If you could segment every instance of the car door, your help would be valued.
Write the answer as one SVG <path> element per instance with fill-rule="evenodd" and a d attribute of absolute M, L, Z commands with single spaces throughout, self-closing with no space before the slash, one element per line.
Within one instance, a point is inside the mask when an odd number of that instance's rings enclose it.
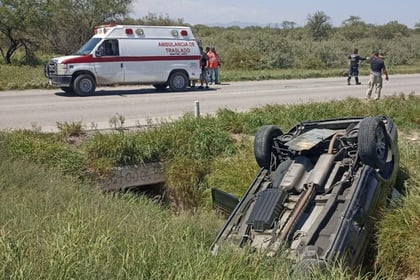
<path fill-rule="evenodd" d="M 95 52 L 94 63 L 97 79 L 97 83 L 101 85 L 116 84 L 124 82 L 124 75 L 123 62 L 121 61 L 120 54 L 119 43 L 117 39 L 105 39 L 98 47 Z"/>

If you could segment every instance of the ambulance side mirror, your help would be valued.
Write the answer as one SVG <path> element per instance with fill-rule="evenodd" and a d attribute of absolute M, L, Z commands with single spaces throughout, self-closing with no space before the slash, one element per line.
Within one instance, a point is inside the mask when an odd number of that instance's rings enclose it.
<path fill-rule="evenodd" d="M 96 50 L 95 52 L 95 56 L 97 57 L 101 57 L 102 55 L 101 51 L 100 50 Z"/>

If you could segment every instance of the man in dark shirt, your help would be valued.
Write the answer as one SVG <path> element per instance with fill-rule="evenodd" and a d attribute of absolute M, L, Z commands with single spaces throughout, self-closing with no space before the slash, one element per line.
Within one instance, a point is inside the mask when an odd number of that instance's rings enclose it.
<path fill-rule="evenodd" d="M 368 89 L 366 93 L 366 99 L 370 99 L 373 90 L 375 87 L 375 95 L 374 100 L 378 100 L 380 98 L 383 81 L 382 77 L 383 73 L 385 76 L 385 80 L 389 80 L 388 74 L 385 66 L 384 59 L 383 57 L 380 57 L 378 52 L 374 51 L 372 57 L 370 61 L 370 76 L 368 85 Z"/>
<path fill-rule="evenodd" d="M 349 62 L 349 69 L 348 74 L 347 83 L 348 85 L 352 84 L 350 82 L 352 76 L 354 76 L 356 84 L 356 85 L 360 85 L 359 79 L 358 74 L 359 76 L 359 69 L 358 71 L 360 61 L 365 60 L 367 59 L 359 56 L 357 47 L 355 48 L 352 54 L 348 56 Z"/>
<path fill-rule="evenodd" d="M 203 89 L 204 82 L 206 86 L 205 87 L 207 89 L 209 88 L 208 83 L 208 75 L 207 71 L 208 57 L 206 53 L 202 51 L 204 50 L 202 48 L 200 45 L 201 59 L 200 63 L 201 65 L 200 84 L 199 89 Z"/>

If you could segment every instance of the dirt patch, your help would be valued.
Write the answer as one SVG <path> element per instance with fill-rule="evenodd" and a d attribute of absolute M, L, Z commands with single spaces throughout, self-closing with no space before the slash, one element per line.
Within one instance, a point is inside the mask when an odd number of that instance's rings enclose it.
<path fill-rule="evenodd" d="M 416 131 L 414 130 L 406 133 L 402 132 L 399 132 L 399 138 L 401 141 L 408 142 L 419 142 L 420 140 L 420 131 Z"/>
<path fill-rule="evenodd" d="M 411 275 L 407 276 L 404 280 L 416 280 L 420 279 L 420 275 Z"/>

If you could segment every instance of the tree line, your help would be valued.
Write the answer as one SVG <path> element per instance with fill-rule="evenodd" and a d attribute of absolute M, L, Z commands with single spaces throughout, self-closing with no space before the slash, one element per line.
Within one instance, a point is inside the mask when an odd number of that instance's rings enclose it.
<path fill-rule="evenodd" d="M 361 54 L 368 56 L 374 50 L 381 51 L 387 58 L 389 64 L 395 65 L 420 64 L 420 51 L 417 47 L 420 43 L 420 23 L 411 29 L 395 20 L 383 25 L 374 25 L 366 23 L 359 17 L 351 16 L 336 27 L 332 26 L 330 17 L 320 10 L 308 15 L 305 26 L 299 27 L 294 22 L 286 21 L 270 26 L 249 26 L 242 29 L 238 26 L 224 27 L 215 27 L 198 24 L 192 26 L 195 36 L 205 45 L 216 47 L 222 59 L 222 67 L 229 69 L 286 69 L 293 68 L 318 69 L 341 66 L 346 63 L 347 57 L 353 48 L 358 48 Z M 74 53 L 85 42 L 91 37 L 95 26 L 108 23 L 151 25 L 190 25 L 181 18 L 173 19 L 166 15 L 149 14 L 139 19 L 130 18 L 130 13 L 133 0 L 0 0 L 0 51 L 2 63 L 35 65 L 45 63 L 40 57 L 50 54 L 57 54 L 61 55 Z"/>

